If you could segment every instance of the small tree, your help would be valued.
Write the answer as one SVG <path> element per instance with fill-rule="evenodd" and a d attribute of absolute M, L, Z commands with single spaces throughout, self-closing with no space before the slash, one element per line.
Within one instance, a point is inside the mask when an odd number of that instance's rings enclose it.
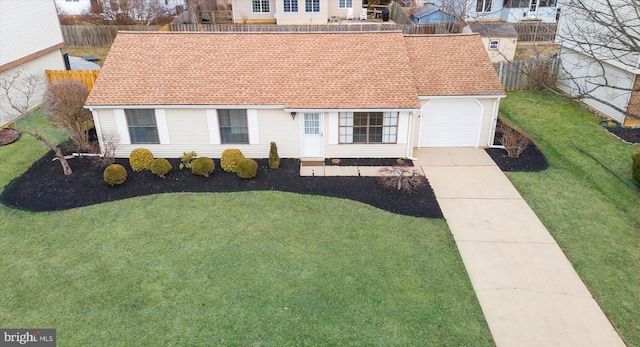
<path fill-rule="evenodd" d="M 399 166 L 385 167 L 378 170 L 378 181 L 381 186 L 388 189 L 395 189 L 399 191 L 404 191 L 411 192 L 421 188 L 426 184 L 426 177 L 420 173 L 418 169 L 404 165 Z"/>
<path fill-rule="evenodd" d="M 500 122 L 497 127 L 497 131 L 501 133 L 500 141 L 507 151 L 508 157 L 513 158 L 519 158 L 520 156 L 528 146 L 530 143 L 530 139 L 525 135 L 515 130 L 509 126 L 504 123 Z"/>
<path fill-rule="evenodd" d="M 42 76 L 38 74 L 27 74 L 24 70 L 19 70 L 0 80 L 0 95 L 6 102 L 8 106 L 8 110 L 2 107 L 2 112 L 15 113 L 19 117 L 26 117 L 34 106 L 32 103 L 39 90 L 41 90 Z M 72 170 L 62 152 L 60 148 L 47 139 L 38 132 L 34 130 L 18 129 L 20 131 L 34 137 L 44 144 L 54 152 L 63 169 L 64 175 L 72 175 Z"/>
<path fill-rule="evenodd" d="M 278 154 L 278 151 L 277 146 L 275 142 L 270 142 L 269 163 L 269 167 L 272 169 L 278 169 L 280 165 L 280 158 Z"/>
<path fill-rule="evenodd" d="M 78 152 L 89 150 L 91 147 L 89 141 L 88 131 L 93 127 L 93 120 L 91 112 L 83 107 L 89 93 L 88 89 L 82 82 L 71 79 L 65 79 L 51 83 L 44 94 L 42 108 L 54 125 L 63 130 L 69 135 L 73 145 Z"/>

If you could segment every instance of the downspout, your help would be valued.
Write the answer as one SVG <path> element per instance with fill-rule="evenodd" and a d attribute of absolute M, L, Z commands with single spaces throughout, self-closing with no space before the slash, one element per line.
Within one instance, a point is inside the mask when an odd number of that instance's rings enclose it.
<path fill-rule="evenodd" d="M 506 149 L 506 147 L 502 145 L 496 145 L 494 144 L 495 138 L 495 132 L 497 123 L 498 113 L 498 103 L 500 99 L 501 98 L 496 98 L 493 102 L 492 120 L 491 127 L 491 134 L 493 134 L 489 139 L 488 148 L 491 148 Z"/>

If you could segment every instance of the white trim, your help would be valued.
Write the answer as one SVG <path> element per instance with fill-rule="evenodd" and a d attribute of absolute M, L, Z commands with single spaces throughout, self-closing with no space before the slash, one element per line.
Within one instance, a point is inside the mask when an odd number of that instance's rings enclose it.
<path fill-rule="evenodd" d="M 254 109 L 247 109 L 246 114 L 247 112 L 247 124 L 248 130 L 249 144 L 260 144 L 259 140 L 258 117 L 258 110 Z"/>
<path fill-rule="evenodd" d="M 339 112 L 328 112 L 328 145 L 337 145 L 339 142 Z"/>
<path fill-rule="evenodd" d="M 105 151 L 105 144 L 104 144 L 102 132 L 101 125 L 97 111 L 92 109 L 92 111 L 91 109 L 95 130 L 96 128 L 96 134 L 98 138 L 100 150 L 102 155 L 104 155 Z"/>
<path fill-rule="evenodd" d="M 160 109 L 158 108 L 165 109 L 250 109 L 283 109 L 284 105 L 212 105 L 163 105 L 157 104 L 159 105 L 85 105 L 84 108 L 91 109 Z"/>
<path fill-rule="evenodd" d="M 209 134 L 210 144 L 217 145 L 221 144 L 218 116 L 216 109 L 206 109 L 206 115 Z"/>
<path fill-rule="evenodd" d="M 499 99 L 493 100 L 492 118 L 490 126 L 490 134 L 487 145 L 490 146 L 494 146 L 495 136 L 495 132 L 497 124 L 498 114 L 499 104 L 498 106 Z"/>
<path fill-rule="evenodd" d="M 492 95 L 463 95 L 457 96 L 453 95 L 445 96 L 427 96 L 423 95 L 418 97 L 420 101 L 421 100 L 427 100 L 450 99 L 481 99 L 500 98 L 504 98 L 507 96 L 504 94 L 500 95 L 496 94 L 497 95 L 490 94 Z"/>
<path fill-rule="evenodd" d="M 395 109 L 377 108 L 372 108 L 350 109 L 299 109 L 285 108 L 284 111 L 286 112 L 309 113 L 313 113 L 342 112 L 404 112 L 419 111 L 421 108 L 399 108 Z"/>
<path fill-rule="evenodd" d="M 397 118 L 396 137 L 396 143 L 404 143 L 408 141 L 408 136 L 409 126 L 408 124 L 410 112 L 400 112 L 397 114 L 398 120 Z"/>
<path fill-rule="evenodd" d="M 114 116 L 120 140 L 120 144 L 131 144 L 130 136 L 128 126 L 124 109 L 113 109 Z"/>
<path fill-rule="evenodd" d="M 158 132 L 158 139 L 160 144 L 170 144 L 169 128 L 168 127 L 166 113 L 164 109 L 156 109 L 155 112 L 157 132 Z"/>

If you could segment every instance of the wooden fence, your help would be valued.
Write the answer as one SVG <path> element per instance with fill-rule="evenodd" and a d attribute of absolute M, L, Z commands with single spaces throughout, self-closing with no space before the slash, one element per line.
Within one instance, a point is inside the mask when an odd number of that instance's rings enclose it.
<path fill-rule="evenodd" d="M 521 41 L 544 42 L 554 42 L 555 40 L 557 29 L 557 23 L 544 23 L 537 21 L 534 22 L 527 22 L 513 23 L 514 28 L 518 33 L 518 40 Z"/>
<path fill-rule="evenodd" d="M 62 34 L 66 45 L 74 47 L 103 47 L 110 46 L 115 38 L 118 31 L 157 31 L 161 29 L 161 26 L 157 25 L 120 25 L 116 26 L 106 25 L 61 25 Z"/>
<path fill-rule="evenodd" d="M 74 79 L 79 81 L 85 84 L 90 92 L 99 74 L 99 70 L 45 70 L 46 77 L 49 84 L 55 81 L 67 79 Z"/>
<path fill-rule="evenodd" d="M 400 30 L 407 34 L 433 34 L 452 31 L 453 26 L 449 24 L 430 24 L 408 25 L 373 23 L 368 24 L 354 25 L 342 25 L 338 24 L 334 25 L 298 25 L 252 24 L 201 24 L 197 25 L 189 24 L 171 24 L 171 31 L 192 31 L 215 32 L 304 32 L 325 31 L 329 32 L 338 31 L 379 31 Z"/>
<path fill-rule="evenodd" d="M 506 91 L 537 88 L 544 86 L 555 87 L 560 64 L 560 58 L 550 58 L 527 61 L 506 61 L 494 64 L 499 78 Z"/>

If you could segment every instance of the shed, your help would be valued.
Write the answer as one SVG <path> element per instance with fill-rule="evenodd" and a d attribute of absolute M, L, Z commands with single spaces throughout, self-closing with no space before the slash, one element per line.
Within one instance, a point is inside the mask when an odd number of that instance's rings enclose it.
<path fill-rule="evenodd" d="M 425 4 L 424 6 L 417 8 L 411 16 L 412 21 L 417 24 L 444 23 L 455 23 L 455 16 L 451 14 L 444 10 L 440 7 L 435 6 L 431 4 Z"/>
<path fill-rule="evenodd" d="M 470 22 L 463 30 L 464 33 L 478 33 L 482 38 L 485 48 L 487 51 L 492 62 L 495 63 L 503 61 L 512 61 L 514 58 L 518 40 L 518 34 L 513 25 L 509 23 Z"/>

